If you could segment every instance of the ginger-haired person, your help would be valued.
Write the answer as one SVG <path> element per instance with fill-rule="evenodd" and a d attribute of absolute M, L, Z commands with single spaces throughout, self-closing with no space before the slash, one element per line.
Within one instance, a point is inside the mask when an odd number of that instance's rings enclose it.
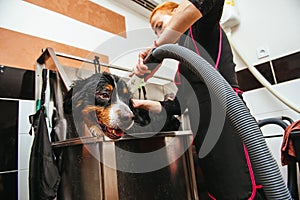
<path fill-rule="evenodd" d="M 201 55 L 209 55 L 208 62 L 212 64 L 232 87 L 240 97 L 241 93 L 236 77 L 235 66 L 230 45 L 226 36 L 219 23 L 223 9 L 224 0 L 182 0 L 180 4 L 172 2 L 165 2 L 157 6 L 150 15 L 150 23 L 153 30 L 157 37 L 151 48 L 139 53 L 137 65 L 134 67 L 133 74 L 140 76 L 151 72 L 144 63 L 144 59 L 151 50 L 165 44 L 172 44 L 177 43 L 182 46 L 186 47 Z M 260 185 L 255 180 L 253 169 L 249 162 L 249 158 L 243 144 L 230 121 L 226 116 L 220 132 L 220 136 L 216 144 L 210 152 L 204 157 L 199 159 L 199 163 L 204 177 L 208 196 L 213 199 L 231 200 L 236 199 L 265 199 Z M 195 75 L 181 63 L 179 69 L 180 75 L 176 77 L 179 80 L 177 96 L 181 99 L 179 102 L 175 98 L 174 103 L 179 106 L 165 106 L 163 102 L 148 100 L 133 100 L 134 107 L 142 107 L 154 112 L 160 113 L 163 109 L 172 114 L 181 114 L 182 110 L 188 109 L 192 130 L 194 134 L 194 143 L 198 154 L 202 144 L 210 125 L 212 113 L 212 107 L 211 98 L 208 89 L 201 79 Z M 191 96 L 193 92 L 196 94 L 196 104 Z M 195 109 L 195 105 L 199 107 L 199 110 Z M 199 188 L 200 192 L 204 190 Z"/>

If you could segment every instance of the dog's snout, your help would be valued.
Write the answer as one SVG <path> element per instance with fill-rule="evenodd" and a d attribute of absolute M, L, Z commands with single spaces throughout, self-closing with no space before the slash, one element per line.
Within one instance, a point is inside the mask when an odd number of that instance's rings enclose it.
<path fill-rule="evenodd" d="M 128 115 L 120 117 L 119 129 L 120 128 L 124 130 L 127 130 L 132 127 L 133 123 L 134 123 L 133 119 L 133 115 L 129 114 L 131 115 Z"/>
<path fill-rule="evenodd" d="M 116 108 L 116 113 L 120 119 L 133 119 L 134 115 L 132 111 L 130 109 L 126 104 L 123 105 L 118 106 L 117 110 Z"/>
<path fill-rule="evenodd" d="M 117 126 L 121 129 L 126 130 L 130 128 L 133 125 L 134 121 L 133 122 L 134 115 L 132 111 L 130 109 L 126 104 L 121 104 L 117 106 L 116 106 L 114 110 L 115 110 L 114 115 L 116 120 L 112 120 L 116 122 L 117 122 Z"/>
<path fill-rule="evenodd" d="M 124 121 L 129 120 L 133 120 L 134 116 L 132 112 L 130 111 L 131 112 L 124 113 L 124 114 L 120 116 L 120 120 Z"/>

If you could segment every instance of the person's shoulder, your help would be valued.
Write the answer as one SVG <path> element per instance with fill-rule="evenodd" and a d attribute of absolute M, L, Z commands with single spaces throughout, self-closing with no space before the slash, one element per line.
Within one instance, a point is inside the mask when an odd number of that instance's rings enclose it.
<path fill-rule="evenodd" d="M 203 17 L 204 17 L 210 13 L 213 12 L 213 13 L 222 11 L 223 10 L 224 0 L 188 0 L 202 13 Z"/>

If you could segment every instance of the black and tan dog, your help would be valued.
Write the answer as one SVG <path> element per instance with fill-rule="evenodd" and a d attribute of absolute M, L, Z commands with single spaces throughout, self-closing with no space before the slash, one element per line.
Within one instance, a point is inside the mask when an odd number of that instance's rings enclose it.
<path fill-rule="evenodd" d="M 127 132 L 164 131 L 178 129 L 179 125 L 179 121 L 176 121 L 176 125 L 174 128 L 174 117 L 172 123 L 168 123 L 169 117 L 166 117 L 155 114 L 149 114 L 147 110 L 133 108 L 131 101 L 132 96 L 124 80 L 117 76 L 109 73 L 104 72 L 95 74 L 88 78 L 83 80 L 77 80 L 70 91 L 65 95 L 64 104 L 64 109 L 67 118 L 69 130 L 76 130 L 77 135 L 67 136 L 67 138 L 83 136 L 85 132 L 83 127 L 86 125 L 93 136 L 103 135 L 103 134 L 112 139 L 119 139 Z M 166 120 L 166 125 L 161 123 Z"/>
<path fill-rule="evenodd" d="M 93 136 L 104 135 L 114 140 L 120 139 L 124 134 L 165 131 L 170 130 L 177 130 L 180 125 L 179 121 L 170 115 L 158 114 L 150 113 L 143 109 L 137 109 L 133 108 L 131 101 L 132 96 L 124 80 L 117 76 L 106 72 L 94 74 L 86 79 L 75 81 L 71 89 L 65 94 L 64 103 L 64 112 L 67 122 L 67 139 L 95 135 Z M 101 169 L 99 163 L 102 154 L 101 147 L 104 143 L 88 143 L 80 145 L 71 145 L 67 147 L 58 149 L 56 157 L 58 158 L 61 174 L 61 182 L 58 194 L 58 199 L 62 200 L 69 199 L 98 199 L 103 195 L 102 174 Z M 138 152 L 135 148 L 153 146 L 152 138 L 144 138 L 141 140 L 126 140 L 126 142 L 120 140 L 114 143 L 119 149 L 123 149 L 130 152 Z M 163 137 L 157 137 L 155 141 L 155 147 L 165 142 Z M 123 155 L 119 152 L 117 157 Z M 124 162 L 130 163 L 125 158 Z M 118 160 L 124 164 L 122 159 Z M 105 155 L 107 158 L 111 155 Z"/>

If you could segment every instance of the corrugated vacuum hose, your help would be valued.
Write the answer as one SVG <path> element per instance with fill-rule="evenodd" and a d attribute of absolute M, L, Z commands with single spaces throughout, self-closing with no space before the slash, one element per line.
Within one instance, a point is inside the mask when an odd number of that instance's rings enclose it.
<path fill-rule="evenodd" d="M 161 60 L 168 58 L 175 59 L 182 63 L 197 76 L 203 80 L 211 92 L 213 92 L 216 97 L 220 101 L 228 116 L 231 122 L 248 149 L 249 155 L 259 179 L 263 185 L 266 197 L 271 200 L 287 200 L 292 198 L 282 177 L 278 166 L 268 148 L 264 138 L 258 125 L 243 102 L 235 93 L 225 79 L 205 60 L 192 51 L 184 47 L 173 44 L 166 44 L 168 45 L 163 45 L 155 49 L 152 53 L 155 58 Z"/>

